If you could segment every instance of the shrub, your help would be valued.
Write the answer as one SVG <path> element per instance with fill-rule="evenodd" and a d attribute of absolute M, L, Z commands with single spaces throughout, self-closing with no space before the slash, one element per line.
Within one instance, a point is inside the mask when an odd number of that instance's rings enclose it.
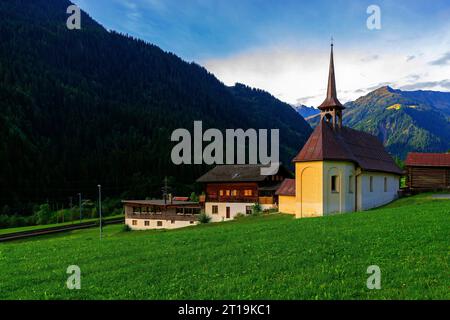
<path fill-rule="evenodd" d="M 252 214 L 255 215 L 260 215 L 262 212 L 262 208 L 260 204 L 259 203 L 255 203 L 252 207 Z"/>
<path fill-rule="evenodd" d="M 210 222 L 211 221 L 211 217 L 204 212 L 201 212 L 199 216 L 198 215 L 198 220 L 201 224 L 205 224 Z"/>
<path fill-rule="evenodd" d="M 3 214 L 1 215 L 0 216 L 0 226 L 1 228 L 5 228 L 10 227 L 10 219 L 8 215 Z"/>
<path fill-rule="evenodd" d="M 124 232 L 127 232 L 132 231 L 132 230 L 128 224 L 124 224 L 122 228 L 123 233 Z"/>
<path fill-rule="evenodd" d="M 236 214 L 235 219 L 239 219 L 245 217 L 245 214 L 244 214 L 240 212 Z"/>
<path fill-rule="evenodd" d="M 263 210 L 263 213 L 266 214 L 270 214 L 277 213 L 278 211 L 278 209 L 273 208 L 271 209 L 267 209 Z"/>

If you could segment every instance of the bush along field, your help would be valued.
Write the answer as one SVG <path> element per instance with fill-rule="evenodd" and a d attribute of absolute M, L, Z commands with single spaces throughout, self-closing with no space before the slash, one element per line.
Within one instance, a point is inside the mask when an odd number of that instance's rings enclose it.
<path fill-rule="evenodd" d="M 85 220 L 94 219 L 98 218 L 99 213 L 98 212 L 97 203 L 91 200 L 83 200 L 81 211 L 79 206 L 73 206 L 70 208 L 64 208 L 55 210 L 47 203 L 34 206 L 33 214 L 27 216 L 23 216 L 18 214 L 13 214 L 8 206 L 4 206 L 0 211 L 0 234 L 4 232 L 10 233 L 7 229 L 19 228 L 28 229 L 33 229 L 37 226 L 56 225 L 63 225 L 72 222 L 80 221 L 80 217 Z M 121 215 L 123 211 L 121 200 L 117 198 L 105 198 L 102 203 L 102 215 L 105 217 Z"/>
<path fill-rule="evenodd" d="M 229 222 L 207 224 L 170 231 L 126 231 L 121 225 L 107 226 L 100 241 L 98 229 L 80 230 L 68 233 L 0 244 L 0 299 L 449 299 L 449 270 L 450 200 L 432 199 L 429 194 L 399 200 L 383 208 L 364 212 L 297 220 L 288 215 L 274 214 L 248 217 Z M 80 289 L 69 290 L 66 283 L 70 275 L 66 273 L 68 266 L 79 266 L 81 275 Z M 368 266 L 380 267 L 380 289 L 367 289 Z"/>

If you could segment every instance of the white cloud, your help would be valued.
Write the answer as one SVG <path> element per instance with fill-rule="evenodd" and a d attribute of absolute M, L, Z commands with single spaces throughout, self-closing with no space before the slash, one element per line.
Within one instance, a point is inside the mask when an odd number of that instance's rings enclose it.
<path fill-rule="evenodd" d="M 450 39 L 450 33 L 447 31 L 443 33 L 435 32 L 440 36 L 430 37 L 421 41 L 417 39 L 411 40 L 398 41 L 394 44 L 385 40 L 377 44 L 372 43 L 349 47 L 336 45 L 334 56 L 338 96 L 342 102 L 353 100 L 382 85 L 390 85 L 396 88 L 408 88 L 450 91 L 448 84 L 445 80 L 450 78 L 450 65 L 430 65 L 430 61 L 434 61 L 442 57 L 448 50 L 445 39 Z M 300 102 L 304 104 L 318 106 L 325 97 L 329 60 L 329 48 L 318 49 L 314 48 L 303 49 L 289 46 L 277 47 L 267 47 L 257 48 L 226 57 L 206 60 L 201 63 L 227 85 L 233 85 L 236 81 L 255 87 L 267 90 L 282 100 L 294 104 Z"/>

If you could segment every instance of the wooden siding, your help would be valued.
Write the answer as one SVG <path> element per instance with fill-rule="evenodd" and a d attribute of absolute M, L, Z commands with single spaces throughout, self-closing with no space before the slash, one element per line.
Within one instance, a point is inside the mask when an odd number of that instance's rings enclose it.
<path fill-rule="evenodd" d="M 450 187 L 450 168 L 434 167 L 415 167 L 411 166 L 407 168 L 408 175 L 407 178 L 407 186 L 412 189 L 442 189 Z"/>
<path fill-rule="evenodd" d="M 259 203 L 262 204 L 274 204 L 275 202 L 274 197 L 267 196 L 265 197 L 259 197 Z"/>
<path fill-rule="evenodd" d="M 253 203 L 258 202 L 258 183 L 209 183 L 206 187 L 206 197 L 208 202 L 246 202 Z M 252 190 L 252 196 L 244 196 L 244 190 Z M 233 196 L 231 193 L 233 190 L 237 190 L 237 195 Z M 230 190 L 230 195 L 231 196 L 226 196 L 226 190 Z M 220 189 L 224 192 L 222 196 L 220 196 Z"/>

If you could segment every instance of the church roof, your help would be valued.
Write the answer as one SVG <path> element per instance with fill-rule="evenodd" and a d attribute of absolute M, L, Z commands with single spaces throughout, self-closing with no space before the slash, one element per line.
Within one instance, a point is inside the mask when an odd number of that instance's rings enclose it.
<path fill-rule="evenodd" d="M 318 161 L 329 160 L 354 162 L 364 170 L 371 171 L 377 171 L 401 174 L 402 172 L 388 153 L 379 139 L 371 134 L 355 130 L 347 127 L 343 127 L 337 130 L 333 130 L 332 125 L 322 120 L 315 129 L 304 146 L 298 154 L 292 162 Z"/>

